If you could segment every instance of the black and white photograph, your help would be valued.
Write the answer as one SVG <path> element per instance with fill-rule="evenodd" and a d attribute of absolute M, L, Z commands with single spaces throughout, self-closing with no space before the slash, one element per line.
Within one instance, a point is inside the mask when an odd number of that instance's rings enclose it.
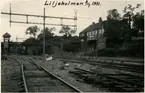
<path fill-rule="evenodd" d="M 74 93 L 95 93 L 100 92 L 104 93 L 117 92 L 144 92 L 144 0 L 1 0 L 0 7 L 0 19 L 1 61 L 1 93 L 12 92 L 16 93 L 19 92 L 28 93 L 32 92 L 45 93 L 50 93 L 54 92 L 59 93 Z"/>

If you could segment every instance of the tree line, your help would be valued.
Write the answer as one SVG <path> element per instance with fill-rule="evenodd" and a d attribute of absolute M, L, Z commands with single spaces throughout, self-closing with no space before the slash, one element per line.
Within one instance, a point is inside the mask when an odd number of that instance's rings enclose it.
<path fill-rule="evenodd" d="M 107 20 L 103 21 L 103 27 L 105 31 L 103 35 L 111 40 L 111 43 L 109 43 L 113 49 L 114 48 L 117 52 L 118 53 L 123 53 L 122 50 L 125 53 L 129 52 L 130 53 L 126 55 L 132 54 L 143 55 L 143 52 L 142 52 L 144 49 L 143 44 L 143 40 L 132 40 L 132 37 L 143 37 L 144 35 L 144 10 L 137 12 L 135 11 L 141 7 L 141 4 L 137 4 L 136 6 L 132 6 L 131 4 L 126 5 L 123 10 L 123 15 L 120 14 L 117 9 L 112 9 L 108 11 Z M 27 28 L 25 34 L 32 36 L 29 39 L 33 38 L 34 40 L 39 42 L 42 47 L 44 33 L 45 31 L 46 46 L 55 46 L 63 48 L 63 51 L 64 50 L 70 52 L 77 52 L 79 51 L 81 46 L 80 43 L 81 41 L 79 37 L 77 36 L 73 36 L 76 32 L 77 31 L 73 29 L 68 26 L 62 26 L 59 32 L 63 36 L 56 36 L 53 32 L 57 30 L 53 27 L 54 28 L 50 28 L 46 27 L 45 29 L 41 30 L 36 26 L 31 26 Z M 33 40 L 29 43 L 32 44 L 34 43 Z M 39 31 L 41 32 L 38 35 L 37 34 Z M 48 49 L 51 50 L 53 49 Z M 36 34 L 37 36 L 36 38 Z M 63 47 L 62 46 L 63 43 Z M 111 50 L 113 51 L 115 50 Z M 25 42 L 26 44 L 26 41 Z M 110 52 L 110 49 L 109 50 Z"/>

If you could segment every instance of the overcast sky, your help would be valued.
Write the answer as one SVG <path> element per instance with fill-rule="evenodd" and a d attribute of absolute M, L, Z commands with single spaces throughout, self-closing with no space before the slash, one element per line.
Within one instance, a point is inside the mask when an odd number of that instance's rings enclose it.
<path fill-rule="evenodd" d="M 127 4 L 131 4 L 135 6 L 137 4 L 141 4 L 141 8 L 137 10 L 140 11 L 144 6 L 144 0 L 89 0 L 90 2 L 95 1 L 100 1 L 101 6 L 90 6 L 89 8 L 86 6 L 73 6 L 75 7 L 69 6 L 58 6 L 54 8 L 53 8 L 50 6 L 45 6 L 46 10 L 46 15 L 49 16 L 53 16 L 74 17 L 74 10 L 77 10 L 78 21 L 77 22 L 77 30 L 76 35 L 78 35 L 81 31 L 94 22 L 98 22 L 99 17 L 102 17 L 103 20 L 106 20 L 107 12 L 108 10 L 116 8 L 120 13 L 121 13 L 123 9 Z M 1 12 L 9 12 L 9 5 L 11 2 L 12 12 L 18 13 L 22 13 L 33 14 L 43 15 L 43 11 L 45 0 L 1 0 L 0 7 Z M 28 38 L 29 36 L 30 35 L 25 35 L 25 32 L 28 27 L 34 25 L 28 24 L 12 24 L 10 28 L 9 23 L 9 15 L 1 15 L 1 20 L 0 18 L 1 24 L 0 23 L 1 39 L 2 42 L 2 35 L 7 32 L 11 34 L 11 39 L 12 41 L 16 41 L 16 37 L 21 38 Z M 12 17 L 12 21 L 25 21 L 26 19 L 25 17 L 13 16 Z M 52 23 L 59 24 L 60 22 L 60 20 L 48 19 L 47 18 L 46 23 Z M 40 18 L 36 18 L 30 18 L 30 21 L 33 22 L 42 22 L 44 21 Z M 54 32 L 56 35 L 60 35 L 59 34 L 60 27 L 56 27 L 56 31 Z M 65 21 L 62 23 L 67 24 L 72 24 L 73 26 L 74 22 L 72 21 Z M 37 25 L 41 30 L 43 27 L 43 25 Z M 62 0 L 51 0 L 53 1 L 64 1 Z M 68 0 L 71 1 L 80 1 L 78 0 Z M 84 2 L 87 0 L 79 0 Z M 46 26 L 49 27 L 55 27 L 53 26 Z M 50 1 L 50 0 L 46 0 L 48 1 Z M 23 40 L 18 40 L 21 41 Z M 65 1 L 67 0 L 63 0 Z"/>

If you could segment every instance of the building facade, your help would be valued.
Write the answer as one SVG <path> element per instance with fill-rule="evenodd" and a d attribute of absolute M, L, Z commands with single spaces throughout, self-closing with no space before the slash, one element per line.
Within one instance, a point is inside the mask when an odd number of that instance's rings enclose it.
<path fill-rule="evenodd" d="M 106 38 L 102 35 L 104 34 L 104 30 L 102 22 L 99 21 L 98 23 L 94 23 L 94 22 L 89 26 L 81 32 L 79 34 L 80 38 L 81 36 L 82 42 L 83 50 L 88 51 L 94 51 L 96 49 L 102 49 L 106 48 Z"/>

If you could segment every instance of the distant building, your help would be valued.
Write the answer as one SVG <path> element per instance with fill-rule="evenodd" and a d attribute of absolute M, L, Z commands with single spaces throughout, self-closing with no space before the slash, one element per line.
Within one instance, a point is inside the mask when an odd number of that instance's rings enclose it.
<path fill-rule="evenodd" d="M 2 53 L 6 54 L 10 52 L 10 39 L 11 35 L 10 34 L 6 32 L 3 36 L 3 45 L 1 45 L 2 49 Z"/>
<path fill-rule="evenodd" d="M 88 51 L 95 50 L 97 45 L 98 49 L 102 49 L 106 48 L 106 38 L 103 36 L 104 32 L 103 24 L 101 18 L 98 23 L 93 22 L 91 25 L 86 28 L 81 32 L 80 31 L 79 35 L 82 39 L 84 45 L 83 46 L 85 47 L 83 47 L 85 51 Z M 97 44 L 98 42 L 98 46 Z"/>

